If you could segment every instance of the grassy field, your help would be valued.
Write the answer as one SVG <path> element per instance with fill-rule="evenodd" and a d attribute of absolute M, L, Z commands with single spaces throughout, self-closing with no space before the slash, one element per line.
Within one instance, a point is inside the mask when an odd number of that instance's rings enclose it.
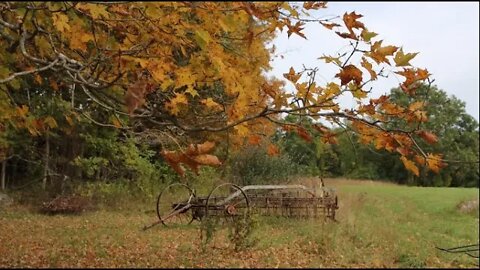
<path fill-rule="evenodd" d="M 227 241 L 222 241 L 225 237 L 225 232 L 218 233 L 213 241 L 206 246 L 201 246 L 199 222 L 184 227 L 170 228 L 158 226 L 146 231 L 141 231 L 142 227 L 155 221 L 154 209 L 154 201 L 149 205 L 135 205 L 126 210 L 99 210 L 76 216 L 61 215 L 47 216 L 17 205 L 0 211 L 0 267 L 247 267 L 472 267 L 479 261 L 465 255 L 444 253 L 434 247 L 450 247 L 479 243 L 479 225 L 478 208 L 471 213 L 460 213 L 456 206 L 463 201 L 478 199 L 480 190 L 472 188 L 434 188 L 408 187 L 385 183 L 336 179 L 328 179 L 326 185 L 336 188 L 339 198 L 338 223 L 329 222 L 325 223 L 320 220 L 296 220 L 281 218 L 260 218 L 254 232 L 255 245 L 237 253 Z M 315 179 L 302 179 L 297 181 L 311 186 Z"/>

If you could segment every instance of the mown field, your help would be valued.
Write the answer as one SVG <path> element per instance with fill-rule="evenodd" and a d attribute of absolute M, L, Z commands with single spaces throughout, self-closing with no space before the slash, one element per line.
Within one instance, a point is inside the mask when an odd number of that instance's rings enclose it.
<path fill-rule="evenodd" d="M 142 227 L 155 221 L 154 202 L 148 205 L 132 205 L 127 209 L 99 210 L 76 215 L 63 215 L 49 216 L 40 214 L 27 207 L 16 205 L 0 210 L 0 267 L 229 267 L 440 267 L 474 267 L 479 261 L 462 254 L 451 254 L 440 251 L 434 247 L 451 247 L 479 243 L 479 223 L 478 208 L 469 213 L 461 213 L 456 206 L 463 201 L 478 199 L 480 190 L 473 188 L 434 188 L 408 187 L 385 183 L 336 179 L 328 179 L 326 185 L 336 188 L 339 198 L 338 223 L 319 220 L 297 220 L 281 218 L 259 218 L 253 234 L 255 245 L 236 253 L 231 244 L 225 240 L 225 231 L 218 232 L 210 244 L 202 245 L 200 239 L 200 226 L 197 221 L 185 227 L 169 228 L 158 226 L 146 231 L 141 231 Z M 311 184 L 314 179 L 301 179 L 302 183 Z"/>

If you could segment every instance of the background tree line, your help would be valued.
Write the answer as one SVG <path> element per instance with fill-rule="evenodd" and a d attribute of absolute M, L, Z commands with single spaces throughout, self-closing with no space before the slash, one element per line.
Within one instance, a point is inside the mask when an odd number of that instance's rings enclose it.
<path fill-rule="evenodd" d="M 424 151 L 444 152 L 444 159 L 450 163 L 438 173 L 422 170 L 418 177 L 407 171 L 394 152 L 376 150 L 373 145 L 359 143 L 357 134 L 347 132 L 349 123 L 345 122 L 346 129 L 338 127 L 334 129 L 339 134 L 333 143 L 319 136 L 312 138 L 311 142 L 305 141 L 296 133 L 279 130 L 275 133 L 273 141 L 279 146 L 278 155 L 270 155 L 267 142 L 259 142 L 233 151 L 223 144 L 215 152 L 226 164 L 220 169 L 204 168 L 217 176 L 234 181 L 242 185 L 264 183 L 284 182 L 294 176 L 342 177 L 377 180 L 387 180 L 402 184 L 425 186 L 479 187 L 479 126 L 477 121 L 465 112 L 465 103 L 434 86 L 429 89 L 425 86 L 418 89 L 420 98 L 426 97 L 429 118 L 428 129 L 438 134 L 438 143 L 431 145 L 421 141 Z M 124 132 L 120 129 L 99 126 L 89 121 L 80 122 L 70 127 L 68 113 L 63 109 L 69 105 L 53 88 L 41 94 L 32 94 L 30 98 L 22 92 L 15 92 L 17 100 L 25 99 L 38 117 L 44 114 L 52 117 L 51 124 L 47 126 L 48 131 L 41 135 L 33 136 L 25 129 L 10 130 L 5 138 L 11 146 L 9 156 L 2 163 L 2 189 L 40 191 L 43 178 L 47 186 L 47 193 L 51 195 L 81 191 L 104 200 L 106 196 L 114 197 L 119 194 L 156 196 L 160 186 L 173 181 L 180 181 L 178 176 L 165 162 L 156 149 L 157 145 L 134 134 Z M 409 102 L 399 89 L 392 89 L 391 95 L 396 103 Z M 312 121 L 294 116 L 286 116 L 286 122 Z M 405 123 L 393 121 L 387 124 L 392 127 L 404 128 Z M 186 178 L 196 179 L 189 173 Z M 102 117 L 100 109 L 96 118 Z"/>

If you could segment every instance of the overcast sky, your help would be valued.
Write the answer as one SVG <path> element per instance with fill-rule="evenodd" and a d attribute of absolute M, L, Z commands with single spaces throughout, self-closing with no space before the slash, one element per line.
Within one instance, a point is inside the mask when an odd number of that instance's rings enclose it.
<path fill-rule="evenodd" d="M 323 17 L 331 15 L 342 15 L 346 12 L 354 11 L 365 16 L 359 19 L 369 30 L 380 34 L 372 40 L 384 40 L 382 45 L 403 46 L 404 52 L 420 52 L 410 63 L 421 68 L 427 68 L 435 80 L 434 85 L 465 102 L 467 112 L 479 121 L 479 2 L 473 2 L 333 2 L 328 2 L 328 8 L 311 13 L 317 17 Z M 337 70 L 316 59 L 324 54 L 334 55 L 347 49 L 348 41 L 337 36 L 334 32 L 330 31 L 318 24 L 312 23 L 306 25 L 304 32 L 309 40 L 298 37 L 294 34 L 288 39 L 285 30 L 274 42 L 278 53 L 282 54 L 284 59 L 277 57 L 272 62 L 273 69 L 270 74 L 280 78 L 292 66 L 299 71 L 304 63 L 306 67 L 320 67 L 319 83 L 323 84 L 327 81 L 332 81 Z M 391 88 L 398 86 L 399 82 L 403 82 L 403 77 L 396 75 L 369 85 L 373 87 L 372 95 L 376 97 L 389 92 Z M 344 107 L 350 107 L 356 103 L 350 94 L 340 100 Z"/>

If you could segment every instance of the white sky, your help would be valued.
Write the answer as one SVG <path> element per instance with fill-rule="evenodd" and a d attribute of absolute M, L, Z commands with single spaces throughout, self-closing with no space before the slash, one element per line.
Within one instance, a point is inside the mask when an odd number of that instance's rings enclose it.
<path fill-rule="evenodd" d="M 466 111 L 479 121 L 479 2 L 347 2 L 329 2 L 327 9 L 311 12 L 316 17 L 329 17 L 354 11 L 363 15 L 359 20 L 364 23 L 368 30 L 379 34 L 373 40 L 384 40 L 382 46 L 391 45 L 402 46 L 405 53 L 420 52 L 410 63 L 421 68 L 427 68 L 435 80 L 434 85 L 466 103 Z M 307 67 L 319 67 L 321 76 L 316 82 L 324 85 L 326 81 L 339 80 L 333 77 L 338 70 L 331 65 L 326 65 L 323 60 L 316 59 L 324 54 L 331 55 L 347 50 L 349 41 L 341 38 L 331 31 L 316 23 L 310 23 L 305 26 L 304 34 L 308 37 L 308 41 L 294 34 L 288 40 L 286 30 L 280 34 L 274 42 L 278 54 L 282 54 L 284 58 L 277 57 L 271 62 L 273 69 L 269 74 L 279 78 L 283 78 L 282 74 L 287 72 L 292 65 L 295 70 L 300 70 L 303 64 Z M 399 82 L 403 82 L 404 77 L 391 75 L 388 79 L 381 78 L 374 84 L 369 85 L 373 87 L 372 96 L 376 97 L 389 92 L 391 88 L 398 87 Z M 344 107 L 352 107 L 355 103 L 353 96 L 349 95 L 339 100 Z"/>

